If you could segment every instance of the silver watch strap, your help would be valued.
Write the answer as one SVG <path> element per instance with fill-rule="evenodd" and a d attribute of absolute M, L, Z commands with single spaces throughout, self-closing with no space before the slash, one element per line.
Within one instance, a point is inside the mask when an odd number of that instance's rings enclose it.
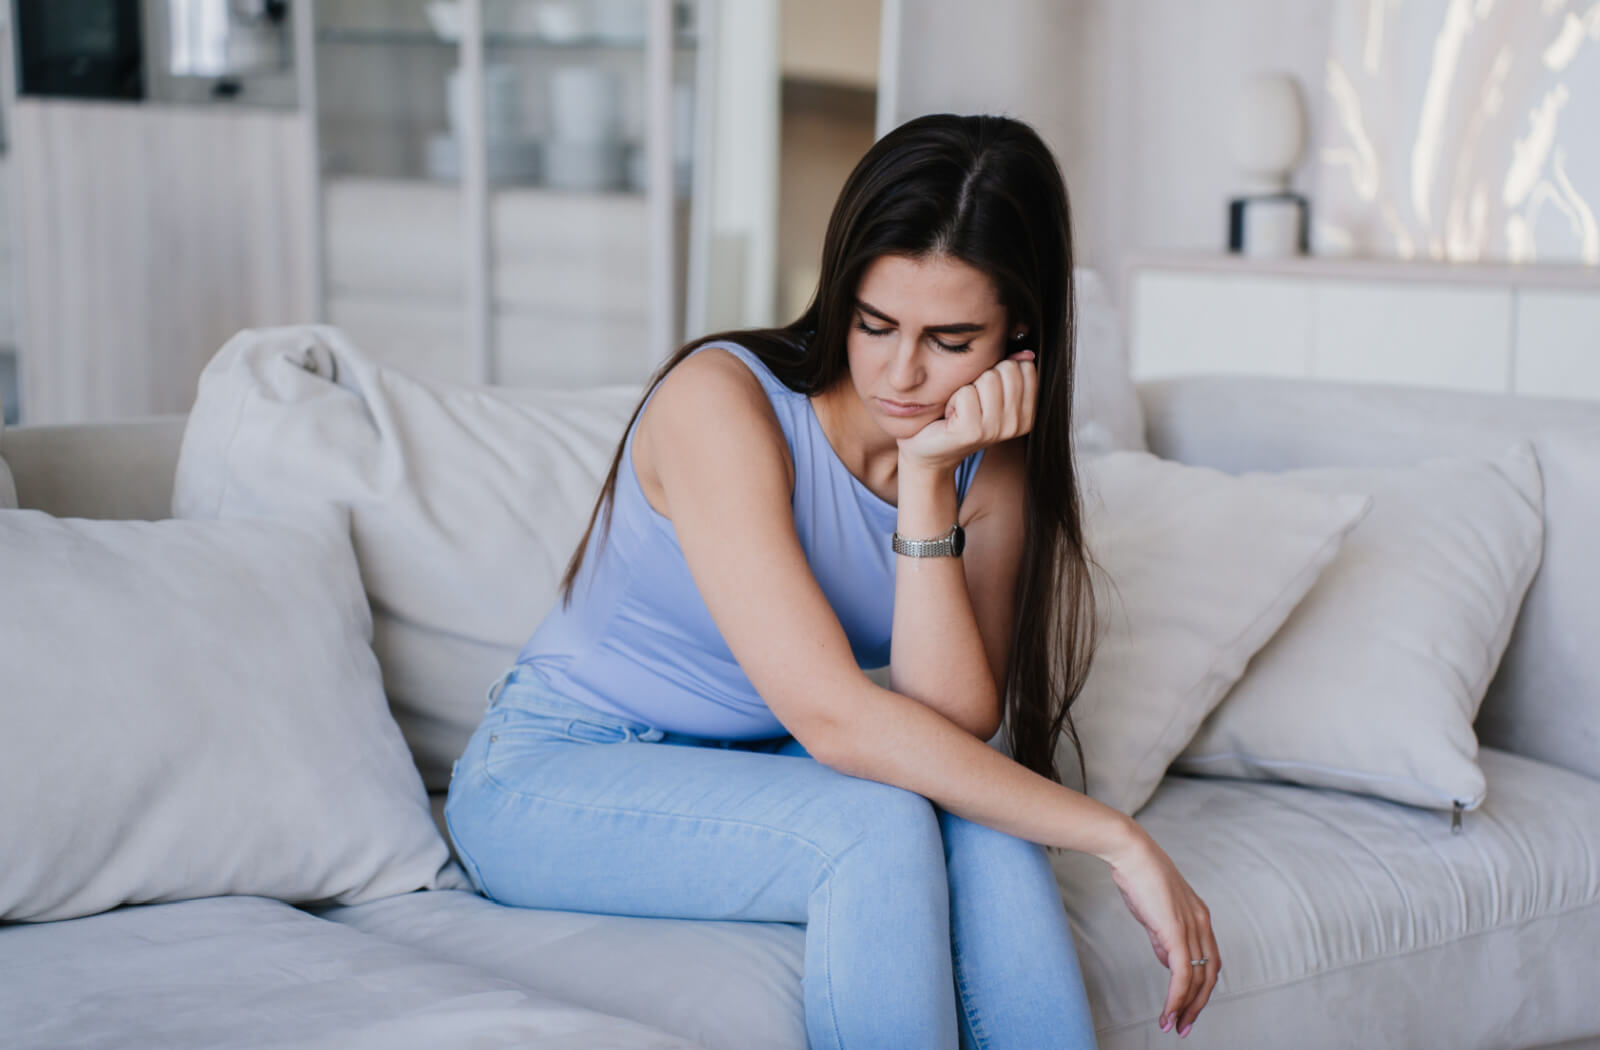
<path fill-rule="evenodd" d="M 895 532 L 892 537 L 891 547 L 894 553 L 911 557 L 950 557 L 959 556 L 962 546 L 959 538 L 962 534 L 959 524 L 952 526 L 947 533 L 937 538 L 924 540 L 908 539 Z"/>

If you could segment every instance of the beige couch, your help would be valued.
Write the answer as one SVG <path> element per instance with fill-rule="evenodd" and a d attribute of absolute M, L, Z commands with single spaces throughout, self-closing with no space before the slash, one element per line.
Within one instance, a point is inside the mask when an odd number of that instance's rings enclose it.
<path fill-rule="evenodd" d="M 1600 671 L 1600 461 L 1589 487 L 1546 488 L 1546 555 L 1500 675 L 1477 722 L 1489 799 L 1452 835 L 1447 815 L 1340 792 L 1253 781 L 1169 776 L 1139 817 L 1209 903 L 1226 966 L 1213 1000 L 1186 1042 L 1194 1047 L 1600 1047 Z M 0 928 L 0 1024 L 12 1046 L 208 1045 L 203 1033 L 244 1029 L 272 1034 L 279 1019 L 305 1015 L 342 989 L 329 972 L 367 991 L 388 981 L 414 1004 L 420 992 L 394 975 L 424 973 L 431 995 L 459 1003 L 520 988 L 553 1012 L 572 1007 L 639 1022 L 635 1027 L 560 1029 L 540 1046 L 702 1046 L 737 1050 L 804 1046 L 799 990 L 801 932 L 783 925 L 690 923 L 505 909 L 459 890 L 408 895 L 314 914 L 251 897 L 128 908 L 67 922 Z M 1434 455 L 1500 451 L 1508 439 L 1560 428 L 1600 433 L 1600 405 L 1209 376 L 1142 384 L 1140 392 L 1150 447 L 1162 457 L 1238 471 L 1324 465 L 1406 464 Z M 168 516 L 183 420 L 175 417 L 118 424 L 12 429 L 0 438 L 21 505 L 63 516 L 160 518 Z M 1078 937 L 1102 1047 L 1174 1045 L 1155 1027 L 1166 979 L 1099 863 L 1065 854 L 1057 870 Z M 391 1023 L 402 1002 L 375 1003 L 315 1038 L 250 1041 L 251 1045 L 400 1045 Z M 445 1025 L 432 1013 L 429 1045 L 464 1045 L 472 1033 Z M 213 1028 L 180 1020 L 201 1002 Z M 271 972 L 251 968 L 255 957 L 275 959 Z"/>

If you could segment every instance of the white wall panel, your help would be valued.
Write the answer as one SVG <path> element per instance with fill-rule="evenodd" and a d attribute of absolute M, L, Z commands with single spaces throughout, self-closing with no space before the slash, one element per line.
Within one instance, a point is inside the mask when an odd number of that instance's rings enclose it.
<path fill-rule="evenodd" d="M 1231 153 L 1233 114 L 1242 80 L 1257 71 L 1282 71 L 1296 76 L 1306 96 L 1309 142 L 1314 142 L 1325 111 L 1324 77 L 1333 17 L 1341 0 L 1078 0 L 1058 6 L 1072 13 L 1062 36 L 1030 31 L 1013 45 L 1053 58 L 1062 96 L 1076 108 L 1060 122 L 1066 136 L 1056 142 L 1073 196 L 1080 260 L 1106 273 L 1117 301 L 1125 304 L 1118 281 L 1127 256 L 1161 250 L 1222 251 L 1226 243 L 1226 201 L 1242 188 Z M 1294 181 L 1303 192 L 1310 187 L 1314 159 L 1309 148 Z M 973 18 L 981 18 L 986 5 L 972 4 Z"/>

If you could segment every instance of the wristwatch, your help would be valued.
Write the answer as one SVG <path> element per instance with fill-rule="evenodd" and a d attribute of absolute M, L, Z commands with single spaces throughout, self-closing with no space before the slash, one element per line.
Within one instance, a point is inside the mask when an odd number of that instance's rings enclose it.
<path fill-rule="evenodd" d="M 965 542 L 965 532 L 959 524 L 954 524 L 947 533 L 934 539 L 922 540 L 908 539 L 895 532 L 892 538 L 892 548 L 894 553 L 911 557 L 957 557 L 962 554 Z"/>

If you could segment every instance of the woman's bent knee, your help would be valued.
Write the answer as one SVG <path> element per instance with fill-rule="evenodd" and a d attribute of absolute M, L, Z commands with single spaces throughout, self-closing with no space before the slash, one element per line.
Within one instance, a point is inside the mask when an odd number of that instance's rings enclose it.
<path fill-rule="evenodd" d="M 937 813 L 932 803 L 921 795 L 893 786 L 862 780 L 848 794 L 848 803 L 840 807 L 839 818 L 848 843 L 841 855 L 862 854 L 871 857 L 876 864 L 913 867 L 926 866 L 943 877 L 943 845 Z"/>

